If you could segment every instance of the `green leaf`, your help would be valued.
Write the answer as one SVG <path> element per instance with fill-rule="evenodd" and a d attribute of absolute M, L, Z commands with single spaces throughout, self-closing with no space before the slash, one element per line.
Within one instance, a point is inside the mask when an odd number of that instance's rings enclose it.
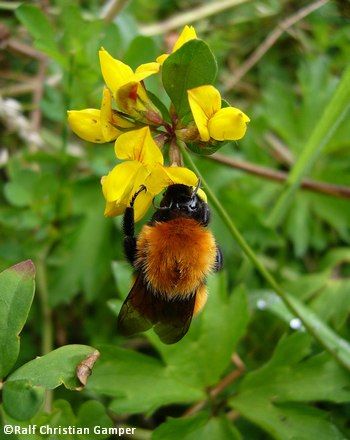
<path fill-rule="evenodd" d="M 27 319 L 34 295 L 34 284 L 35 268 L 31 260 L 28 260 L 11 267 L 0 274 L 0 378 L 3 378 L 11 370 L 17 359 L 20 347 L 20 340 L 19 335 Z"/>
<path fill-rule="evenodd" d="M 327 419 L 327 414 L 302 404 L 306 402 L 319 401 L 346 402 L 350 401 L 350 379 L 346 370 L 341 367 L 325 352 L 309 358 L 311 337 L 304 333 L 294 333 L 293 335 L 283 338 L 278 345 L 270 361 L 258 370 L 248 374 L 240 384 L 237 395 L 230 399 L 230 405 L 239 411 L 243 416 L 257 424 L 270 433 L 276 439 L 302 439 L 319 438 L 323 439 L 332 438 L 338 439 L 343 438 L 338 430 Z"/>
<path fill-rule="evenodd" d="M 195 440 L 199 439 L 204 440 L 241 440 L 241 435 L 237 430 L 224 416 L 220 417 L 211 417 L 206 413 L 203 412 L 190 417 L 174 419 L 169 419 L 155 430 L 152 435 L 152 440 L 176 440 L 180 438 L 184 440 Z"/>
<path fill-rule="evenodd" d="M 33 386 L 29 381 L 23 380 L 16 381 L 6 381 L 3 390 L 3 405 L 7 414 L 17 420 L 27 420 L 33 417 L 39 410 L 43 402 L 45 393 L 45 388 L 38 386 Z"/>
<path fill-rule="evenodd" d="M 62 262 L 61 266 L 54 272 L 50 281 L 50 300 L 52 305 L 68 302 L 82 290 L 89 301 L 99 295 L 101 287 L 110 274 L 110 264 L 112 251 L 111 240 L 111 234 L 112 222 L 103 217 L 104 201 L 97 180 L 93 180 L 77 182 L 73 190 L 73 196 L 74 214 L 78 217 L 79 221 L 73 234 L 67 236 L 61 241 L 61 245 L 56 251 L 56 258 L 60 258 Z"/>
<path fill-rule="evenodd" d="M 227 143 L 223 142 L 218 142 L 216 141 L 208 143 L 206 142 L 201 142 L 197 141 L 199 142 L 187 142 L 186 145 L 191 151 L 197 154 L 202 155 L 210 155 L 214 153 L 221 148 Z"/>
<path fill-rule="evenodd" d="M 82 367 L 79 376 L 86 371 L 87 374 L 91 373 L 92 366 L 100 354 L 92 347 L 81 345 L 68 345 L 59 348 L 41 357 L 39 357 L 27 363 L 15 371 L 7 380 L 7 382 L 20 381 L 28 381 L 34 386 L 40 386 L 49 389 L 53 389 L 63 384 L 67 389 L 77 390 L 81 389 L 84 384 L 81 378 L 78 378 L 78 367 Z M 85 369 L 82 364 L 86 365 Z"/>
<path fill-rule="evenodd" d="M 170 368 L 165 367 L 164 363 L 150 356 L 112 346 L 101 346 L 101 359 L 88 383 L 87 389 L 93 392 L 118 398 L 111 403 L 111 409 L 119 414 L 136 413 L 147 411 L 154 411 L 160 406 L 172 403 L 191 403 L 204 398 L 206 394 L 201 390 L 192 388 L 178 379 L 174 378 Z"/>
<path fill-rule="evenodd" d="M 164 87 L 171 100 L 174 105 L 180 119 L 190 111 L 187 94 L 187 90 L 204 85 L 208 85 L 213 83 L 216 77 L 217 71 L 217 64 L 213 54 L 205 42 L 199 39 L 195 39 L 188 42 L 175 52 L 168 57 L 164 63 L 162 69 L 162 79 Z"/>
<path fill-rule="evenodd" d="M 129 65 L 132 69 L 136 70 L 137 67 L 144 63 L 153 62 L 157 56 L 159 51 L 156 46 L 154 40 L 150 37 L 139 35 L 134 38 L 130 44 L 123 58 L 123 62 Z"/>
<path fill-rule="evenodd" d="M 121 298 L 125 298 L 129 292 L 132 286 L 132 276 L 133 272 L 130 266 L 130 264 L 124 261 L 112 261 L 112 269 L 115 280 L 119 295 Z"/>
<path fill-rule="evenodd" d="M 17 17 L 22 24 L 26 27 L 28 31 L 35 40 L 36 47 L 44 52 L 48 55 L 51 56 L 62 64 L 67 64 L 64 58 L 60 53 L 55 40 L 55 32 L 53 26 L 42 11 L 38 8 L 32 5 L 26 4 L 22 4 L 15 11 Z"/>
<path fill-rule="evenodd" d="M 85 401 L 79 408 L 76 415 L 75 415 L 69 402 L 65 400 L 60 399 L 54 401 L 52 409 L 50 413 L 40 412 L 32 418 L 24 422 L 11 417 L 5 410 L 4 406 L 0 410 L 0 416 L 2 416 L 3 424 L 15 426 L 20 426 L 23 431 L 30 425 L 35 427 L 35 434 L 23 433 L 12 437 L 8 435 L 5 438 L 25 440 L 39 440 L 43 438 L 50 440 L 55 440 L 58 438 L 74 440 L 92 440 L 98 438 L 109 438 L 109 435 L 100 434 L 97 436 L 94 432 L 94 427 L 98 426 L 102 428 L 112 428 L 113 422 L 107 414 L 106 409 L 101 403 L 95 400 Z M 48 427 L 52 429 L 57 428 L 67 428 L 72 426 L 76 427 L 77 434 L 62 433 L 61 435 L 48 433 Z M 90 433 L 78 433 L 78 428 L 88 428 Z M 40 435 L 40 427 L 43 427 L 42 431 L 42 435 Z M 1 431 L 0 427 L 0 437 L 2 440 Z"/>
<path fill-rule="evenodd" d="M 97 425 L 102 428 L 109 428 L 113 427 L 113 422 L 107 414 L 106 409 L 100 402 L 93 400 L 85 402 L 80 406 L 77 417 L 76 425 L 85 428 L 89 428 L 90 433 L 88 434 L 80 435 L 79 438 L 87 440 L 94 440 L 98 436 L 94 433 L 94 429 Z M 107 438 L 110 436 L 101 434 L 97 438 Z"/>
<path fill-rule="evenodd" d="M 17 17 L 35 39 L 45 39 L 55 41 L 55 33 L 52 24 L 48 20 L 45 14 L 38 8 L 32 5 L 27 4 L 23 4 L 16 9 L 16 15 Z"/>
<path fill-rule="evenodd" d="M 321 320 L 317 314 L 303 303 L 297 298 L 287 293 L 286 296 L 288 303 L 293 309 L 296 315 L 301 319 L 305 326 L 318 342 L 322 344 L 322 345 L 342 365 L 350 371 L 350 344 L 331 329 L 325 322 Z"/>

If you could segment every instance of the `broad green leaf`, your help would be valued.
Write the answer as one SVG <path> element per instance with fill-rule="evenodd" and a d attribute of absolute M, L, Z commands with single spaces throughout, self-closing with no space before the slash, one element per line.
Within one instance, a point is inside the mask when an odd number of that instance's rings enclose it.
<path fill-rule="evenodd" d="M 35 40 L 36 47 L 58 61 L 62 64 L 65 64 L 65 60 L 59 50 L 55 40 L 55 32 L 53 26 L 42 11 L 38 8 L 32 5 L 26 4 L 22 4 L 15 11 L 17 17 L 22 24 L 26 27 L 28 31 Z"/>
<path fill-rule="evenodd" d="M 330 322 L 336 329 L 340 329 L 345 323 L 350 313 L 350 279 L 329 279 L 323 290 L 310 302 L 310 305 L 317 314 L 327 322 Z"/>
<path fill-rule="evenodd" d="M 31 385 L 30 381 L 22 380 L 16 381 L 6 381 L 3 390 L 3 405 L 7 414 L 17 420 L 28 420 L 34 416 L 40 408 L 44 400 L 45 390 L 43 387 Z"/>
<path fill-rule="evenodd" d="M 81 389 L 83 384 L 77 375 L 78 366 L 82 363 L 86 363 L 87 367 L 85 370 L 87 374 L 91 373 L 91 369 L 99 354 L 94 348 L 83 345 L 68 345 L 59 348 L 41 357 L 39 357 L 27 363 L 15 371 L 7 380 L 7 382 L 18 381 L 28 381 L 34 386 L 40 386 L 47 389 L 53 389 L 63 384 L 66 388 L 76 390 Z"/>
<path fill-rule="evenodd" d="M 34 434 L 33 429 L 28 426 L 28 420 L 24 421 L 18 420 L 13 418 L 5 412 L 4 405 L 0 405 L 0 440 L 42 440 L 43 437 L 38 433 L 38 428 L 36 428 Z M 23 434 L 11 434 L 5 435 L 3 431 L 3 425 L 12 425 L 13 427 L 18 426 L 23 430 Z M 36 422 L 36 416 L 30 421 Z"/>
<path fill-rule="evenodd" d="M 184 440 L 195 440 L 199 439 L 204 440 L 240 440 L 241 436 L 239 432 L 224 416 L 220 417 L 212 417 L 208 414 L 203 412 L 190 417 L 186 417 L 175 419 L 169 419 L 155 430 L 152 435 L 152 440 L 176 440 L 180 438 Z"/>
<path fill-rule="evenodd" d="M 154 334 L 148 334 L 153 343 L 172 372 L 173 376 L 192 386 L 203 388 L 215 384 L 220 378 L 224 371 L 230 364 L 231 357 L 240 338 L 244 335 L 249 319 L 246 294 L 243 287 L 239 287 L 229 296 L 224 273 L 211 275 L 208 280 L 208 301 L 200 315 L 193 319 L 189 332 L 182 340 L 175 344 L 171 345 L 162 344 Z M 220 350 L 217 349 L 220 344 Z"/>
<path fill-rule="evenodd" d="M 161 406 L 172 403 L 191 403 L 204 398 L 206 394 L 202 390 L 189 386 L 173 376 L 172 371 L 161 361 L 150 356 L 112 346 L 100 346 L 101 359 L 87 385 L 87 390 L 97 393 L 115 397 L 110 407 L 114 411 L 120 414 L 135 413 L 146 411 L 154 411 Z"/>
<path fill-rule="evenodd" d="M 326 413 L 311 408 L 301 404 L 305 402 L 321 401 L 344 402 L 350 401 L 350 379 L 346 370 L 340 367 L 326 352 L 309 358 L 311 337 L 304 333 L 294 333 L 293 335 L 283 338 L 278 345 L 270 361 L 261 368 L 248 374 L 241 383 L 235 396 L 230 399 L 230 404 L 248 419 L 259 425 L 277 439 L 307 439 L 319 437 L 323 439 L 332 438 L 338 439 L 343 438 L 337 428 L 328 421 Z"/>
<path fill-rule="evenodd" d="M 217 63 L 211 51 L 204 41 L 196 39 L 188 42 L 175 52 L 168 57 L 164 63 L 162 69 L 162 79 L 164 87 L 171 100 L 174 105 L 180 119 L 190 111 L 187 94 L 187 90 L 204 85 L 213 84 L 217 73 Z"/>
<path fill-rule="evenodd" d="M 18 8 L 16 10 L 16 15 L 17 17 L 27 29 L 34 38 L 39 39 L 45 39 L 53 41 L 55 40 L 55 34 L 54 29 L 52 25 L 48 20 L 45 14 L 38 8 L 32 5 L 27 4 L 23 4 Z"/>
<path fill-rule="evenodd" d="M 77 415 L 75 415 L 70 403 L 64 399 L 54 400 L 52 409 L 49 414 L 42 411 L 29 420 L 24 422 L 11 417 L 5 410 L 0 407 L 0 416 L 2 416 L 3 424 L 15 426 L 19 426 L 23 429 L 28 428 L 28 425 L 35 426 L 35 434 L 24 433 L 5 437 L 10 439 L 31 440 L 38 440 L 45 438 L 52 440 L 59 438 L 63 438 L 73 440 L 89 440 L 96 439 L 97 435 L 94 432 L 94 427 L 98 426 L 102 428 L 111 428 L 114 424 L 107 414 L 106 409 L 101 403 L 95 400 L 84 401 L 77 411 Z M 47 429 L 61 428 L 62 429 L 75 426 L 77 434 L 71 434 L 67 432 L 60 435 L 54 433 L 50 434 Z M 89 434 L 85 433 L 78 433 L 78 429 L 89 428 Z M 107 435 L 101 434 L 97 438 L 109 438 Z M 0 438 L 3 439 L 0 429 Z M 42 435 L 39 434 L 42 429 Z"/>
<path fill-rule="evenodd" d="M 106 409 L 99 401 L 95 400 L 91 400 L 83 403 L 80 407 L 78 411 L 76 425 L 81 427 L 85 427 L 89 428 L 90 434 L 84 434 L 79 437 L 88 440 L 95 440 L 97 435 L 94 433 L 94 429 L 97 425 L 102 428 L 109 428 L 113 427 L 113 422 L 107 414 Z M 98 438 L 107 438 L 110 436 L 102 434 L 98 434 Z"/>
<path fill-rule="evenodd" d="M 64 238 L 56 252 L 56 258 L 61 259 L 62 264 L 53 274 L 50 280 L 51 287 L 50 292 L 50 302 L 54 305 L 68 302 L 82 290 L 89 301 L 100 295 L 101 286 L 110 275 L 110 263 L 113 250 L 111 243 L 111 236 L 112 222 L 103 216 L 104 204 L 98 181 L 94 178 L 93 180 L 77 182 L 73 189 L 73 212 L 79 222 L 73 234 Z"/>
<path fill-rule="evenodd" d="M 274 404 L 265 400 L 261 400 L 257 395 L 254 399 L 252 395 L 248 403 L 235 402 L 234 405 L 247 419 L 258 425 L 269 433 L 274 438 L 278 440 L 308 440 L 312 439 L 323 440 L 345 440 L 344 436 L 338 429 L 329 419 L 328 415 L 324 412 L 312 407 L 300 404 L 292 404 L 288 403 L 280 404 Z"/>
<path fill-rule="evenodd" d="M 347 341 L 332 330 L 316 313 L 297 298 L 287 293 L 286 295 L 286 299 L 289 305 L 292 306 L 298 318 L 301 319 L 307 329 L 314 337 L 341 365 L 350 370 L 350 343 Z"/>
<path fill-rule="evenodd" d="M 150 37 L 139 35 L 134 38 L 131 42 L 123 58 L 123 62 L 127 64 L 134 70 L 139 66 L 144 63 L 153 62 L 157 56 L 159 52 L 155 44 L 154 40 Z"/>
<path fill-rule="evenodd" d="M 112 261 L 112 269 L 115 280 L 119 295 L 121 298 L 125 298 L 129 292 L 132 286 L 132 274 L 133 272 L 129 263 L 125 261 Z"/>
<path fill-rule="evenodd" d="M 186 144 L 189 149 L 195 153 L 201 155 L 210 155 L 214 153 L 219 149 L 224 146 L 225 142 L 219 142 L 215 141 L 210 143 L 203 142 L 197 141 L 199 142 L 187 142 Z"/>
<path fill-rule="evenodd" d="M 20 344 L 20 340 L 19 335 L 27 319 L 34 295 L 34 284 L 35 268 L 32 261 L 28 260 L 11 267 L 0 274 L 0 378 L 5 377 L 15 363 L 19 354 Z"/>

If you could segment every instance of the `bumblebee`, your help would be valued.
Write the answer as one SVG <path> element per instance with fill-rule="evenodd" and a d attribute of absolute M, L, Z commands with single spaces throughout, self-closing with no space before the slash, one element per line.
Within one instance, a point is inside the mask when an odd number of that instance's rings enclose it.
<path fill-rule="evenodd" d="M 222 254 L 211 232 L 207 227 L 210 220 L 210 212 L 208 204 L 197 195 L 200 183 L 195 188 L 181 184 L 173 184 L 166 189 L 160 204 L 148 224 L 144 225 L 139 235 L 135 238 L 134 225 L 134 203 L 139 193 L 146 189 L 143 185 L 135 194 L 125 212 L 123 222 L 125 256 L 136 271 L 136 278 L 132 288 L 123 304 L 118 317 L 118 330 L 124 337 L 153 328 L 163 343 L 172 344 L 182 339 L 188 330 L 192 319 L 204 306 L 207 300 L 206 277 L 211 271 L 219 271 L 223 264 Z"/>

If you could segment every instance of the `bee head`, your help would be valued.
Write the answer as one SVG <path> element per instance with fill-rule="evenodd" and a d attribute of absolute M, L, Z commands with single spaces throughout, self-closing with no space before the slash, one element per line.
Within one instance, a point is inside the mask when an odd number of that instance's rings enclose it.
<path fill-rule="evenodd" d="M 168 187 L 164 193 L 160 203 L 160 207 L 156 208 L 156 212 L 153 218 L 157 221 L 165 221 L 180 217 L 193 218 L 201 224 L 205 226 L 209 223 L 210 212 L 207 203 L 197 195 L 200 184 L 199 180 L 197 185 L 194 189 L 193 187 L 181 184 L 175 184 Z"/>

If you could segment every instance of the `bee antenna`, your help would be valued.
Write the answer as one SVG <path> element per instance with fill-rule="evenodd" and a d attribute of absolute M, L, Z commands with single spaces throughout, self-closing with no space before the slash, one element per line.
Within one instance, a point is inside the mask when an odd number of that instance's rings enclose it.
<path fill-rule="evenodd" d="M 197 184 L 192 193 L 192 197 L 194 197 L 197 193 L 201 185 L 201 180 L 199 177 L 198 180 Z"/>

